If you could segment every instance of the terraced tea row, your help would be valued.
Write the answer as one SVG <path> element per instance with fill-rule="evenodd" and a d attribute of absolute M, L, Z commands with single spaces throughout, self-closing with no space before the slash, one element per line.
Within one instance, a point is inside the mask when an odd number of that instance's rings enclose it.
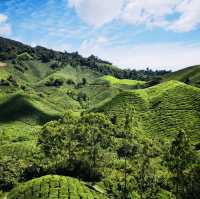
<path fill-rule="evenodd" d="M 50 176 L 46 176 L 29 181 L 23 184 L 21 184 L 17 187 L 15 188 L 8 194 L 7 199 L 28 199 L 26 198 L 33 199 L 106 199 L 107 197 L 98 192 L 93 190 L 88 187 L 82 182 L 76 179 L 68 177 L 57 176 L 53 176 L 49 175 Z"/>
<path fill-rule="evenodd" d="M 172 137 L 176 133 L 181 130 L 186 130 L 193 140 L 198 143 L 200 140 L 199 128 L 200 126 L 200 89 L 175 81 L 171 81 L 150 88 L 139 90 L 122 92 L 114 97 L 108 102 L 99 107 L 96 108 L 95 111 L 101 111 L 111 116 L 109 117 L 117 116 L 119 121 L 123 117 L 124 111 L 128 108 L 132 107 L 133 115 L 133 128 L 138 129 L 138 128 L 153 136 Z"/>

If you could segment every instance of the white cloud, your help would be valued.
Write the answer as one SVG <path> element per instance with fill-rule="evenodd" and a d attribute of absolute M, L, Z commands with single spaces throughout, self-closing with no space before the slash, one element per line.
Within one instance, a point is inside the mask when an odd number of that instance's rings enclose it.
<path fill-rule="evenodd" d="M 173 7 L 178 4 L 176 0 L 173 1 L 169 0 L 143 0 L 128 0 L 123 12 L 122 17 L 124 20 L 130 23 L 135 24 L 146 24 L 147 26 L 151 26 L 155 24 L 160 24 L 166 23 L 165 16 L 173 13 Z"/>
<path fill-rule="evenodd" d="M 184 43 L 166 43 L 148 44 L 132 45 L 116 47 L 114 48 L 109 45 L 109 40 L 107 37 L 106 42 L 100 43 L 98 37 L 95 41 L 95 39 L 83 42 L 80 48 L 80 53 L 86 56 L 90 56 L 88 55 L 94 54 L 102 58 L 110 61 L 114 64 L 125 68 L 129 67 L 132 68 L 143 69 L 147 67 L 154 69 L 168 69 L 175 70 L 200 63 L 200 43 L 196 45 Z"/>
<path fill-rule="evenodd" d="M 69 6 L 73 7 L 78 8 L 78 7 L 80 4 L 82 0 L 69 0 Z"/>
<path fill-rule="evenodd" d="M 5 15 L 0 13 L 0 35 L 9 35 L 11 32 L 11 27 L 9 23 L 8 22 L 8 17 Z"/>
<path fill-rule="evenodd" d="M 149 28 L 160 27 L 168 30 L 184 32 L 192 31 L 194 29 L 200 24 L 200 0 L 108 0 L 69 0 L 69 5 L 74 8 L 82 20 L 88 24 L 97 27 L 101 26 L 115 19 L 121 19 L 126 22 L 135 25 L 144 25 Z"/>
<path fill-rule="evenodd" d="M 136 25 L 140 24 L 145 25 L 148 27 L 161 27 L 167 30 L 178 31 L 183 32 L 187 32 L 191 31 L 196 28 L 200 21 L 200 1 L 198 0 L 141 0 L 128 0 L 122 15 L 122 19 L 132 24 L 136 24 Z M 173 16 L 171 20 L 168 19 L 169 16 Z"/>
<path fill-rule="evenodd" d="M 69 0 L 69 4 L 70 6 L 75 8 L 77 13 L 84 22 L 95 27 L 99 27 L 105 24 L 106 23 L 111 22 L 111 21 L 119 16 L 123 6 L 124 0 Z"/>
<path fill-rule="evenodd" d="M 169 26 L 169 29 L 176 31 L 185 32 L 191 31 L 197 27 L 197 26 L 200 22 L 200 0 L 184 0 L 183 2 L 176 7 L 176 11 L 181 14 L 180 18 L 173 23 Z"/>
<path fill-rule="evenodd" d="M 7 21 L 7 16 L 3 14 L 0 14 L 0 23 L 3 23 Z"/>

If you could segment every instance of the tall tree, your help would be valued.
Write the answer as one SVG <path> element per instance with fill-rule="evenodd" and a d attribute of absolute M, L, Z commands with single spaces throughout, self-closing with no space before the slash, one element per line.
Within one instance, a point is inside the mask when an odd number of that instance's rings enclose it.
<path fill-rule="evenodd" d="M 136 179 L 136 182 L 140 196 L 141 199 L 146 198 L 144 197 L 151 198 L 153 195 L 154 197 L 157 193 L 157 184 L 155 176 L 155 171 L 152 167 L 150 162 L 151 158 L 150 152 L 149 145 L 145 143 L 142 150 L 141 155 L 141 160 L 139 161 L 138 168 L 138 173 L 135 179 Z"/>
<path fill-rule="evenodd" d="M 90 113 L 84 115 L 80 118 L 78 127 L 76 131 L 76 136 L 79 141 L 83 145 L 82 147 L 87 151 L 87 155 L 89 159 L 90 163 L 91 170 L 95 171 L 98 170 L 100 157 L 100 153 L 101 151 L 106 149 L 110 146 L 111 142 L 112 126 L 113 126 L 111 122 L 105 115 L 98 113 Z M 102 160 L 102 158 L 100 162 L 104 162 Z"/>
<path fill-rule="evenodd" d="M 195 155 L 194 151 L 186 134 L 184 131 L 181 131 L 176 137 L 169 148 L 168 152 L 166 153 L 164 158 L 165 162 L 165 164 L 174 176 L 173 180 L 175 187 L 175 192 L 174 190 L 177 199 L 181 199 L 184 198 L 186 181 L 185 178 L 185 171 L 190 168 L 190 166 L 194 163 L 196 158 Z"/>
<path fill-rule="evenodd" d="M 125 109 L 125 116 L 124 129 L 125 141 L 124 145 L 120 151 L 124 153 L 120 154 L 117 154 L 124 158 L 124 188 L 123 192 L 124 196 L 124 199 L 126 199 L 128 198 L 127 181 L 127 159 L 131 157 L 129 156 L 133 156 L 135 155 L 135 151 L 131 151 L 130 148 L 131 148 L 128 144 L 128 139 L 130 138 L 131 132 L 131 128 L 133 117 L 133 109 L 130 105 L 129 107 Z"/>

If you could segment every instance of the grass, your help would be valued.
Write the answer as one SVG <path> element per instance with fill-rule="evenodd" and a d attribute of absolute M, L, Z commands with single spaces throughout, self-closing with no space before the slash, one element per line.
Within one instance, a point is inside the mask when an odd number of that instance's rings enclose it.
<path fill-rule="evenodd" d="M 91 189 L 82 182 L 76 179 L 70 177 L 66 177 L 53 175 L 48 175 L 50 176 L 46 176 L 29 181 L 23 184 L 19 184 L 19 186 L 15 188 L 7 195 L 7 199 L 28 199 L 26 198 L 35 199 L 48 199 L 46 198 L 53 199 L 104 199 L 108 198 L 104 195 L 98 192 Z"/>
<path fill-rule="evenodd" d="M 134 80 L 126 79 L 119 79 L 115 77 L 108 75 L 101 77 L 102 80 L 104 80 L 108 82 L 112 85 L 120 85 L 135 86 L 141 86 L 145 84 L 145 82 L 143 81 Z"/>

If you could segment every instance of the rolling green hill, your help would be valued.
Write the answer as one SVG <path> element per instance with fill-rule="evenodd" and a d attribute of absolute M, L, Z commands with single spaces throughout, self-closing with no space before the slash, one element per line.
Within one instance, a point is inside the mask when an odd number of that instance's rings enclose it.
<path fill-rule="evenodd" d="M 197 87 L 200 87 L 200 67 L 198 64 L 197 66 L 193 66 L 185 68 L 181 70 L 168 74 L 163 77 L 164 81 L 175 80 L 183 82 Z"/>
<path fill-rule="evenodd" d="M 41 100 L 36 96 L 30 95 L 31 96 L 25 95 L 17 94 L 10 97 L 6 98 L 5 98 L 3 102 L 1 100 L 0 107 L 1 111 L 0 116 L 0 122 L 6 122 L 19 120 L 23 119 L 34 118 L 40 123 L 44 123 L 51 120 L 58 118 L 59 118 L 59 113 L 51 104 Z"/>
<path fill-rule="evenodd" d="M 122 85 L 127 85 L 134 86 L 140 84 L 145 84 L 143 83 L 145 82 L 141 81 L 126 79 L 118 79 L 112 76 L 103 76 L 102 79 L 106 81 L 110 82 L 110 83 L 115 85 L 115 84 L 119 85 L 117 84 Z"/>
<path fill-rule="evenodd" d="M 148 144 L 149 160 L 149 173 L 154 175 L 146 180 L 155 180 L 159 185 L 159 191 L 155 192 L 162 195 L 153 198 L 173 198 L 172 175 L 162 163 L 164 153 L 169 144 L 180 131 L 184 130 L 190 137 L 194 146 L 198 149 L 200 145 L 200 94 L 199 81 L 200 67 L 196 66 L 172 73 L 165 71 L 137 70 L 123 70 L 114 66 L 110 63 L 93 56 L 85 58 L 77 53 L 58 52 L 40 46 L 33 48 L 24 44 L 0 37 L 0 187 L 4 193 L 3 199 L 31 199 L 48 198 L 57 199 L 61 198 L 76 199 L 98 199 L 115 198 L 120 199 L 125 197 L 124 178 L 127 174 L 127 183 L 130 193 L 129 198 L 139 198 L 139 188 L 136 186 L 142 162 L 144 155 L 144 149 Z M 127 113 L 130 118 L 130 129 L 127 130 Z M 88 186 L 91 183 L 96 185 L 102 191 L 97 191 L 96 186 Z M 49 147 L 47 151 L 42 148 L 46 146 Z M 129 156 L 124 163 L 127 152 Z M 77 179 L 81 179 L 90 183 L 86 183 Z M 50 150 L 54 154 L 48 155 Z M 109 197 L 101 193 L 108 193 Z M 163 83 L 158 83 L 161 78 Z M 149 198 L 147 194 L 144 198 Z"/>
<path fill-rule="evenodd" d="M 55 176 L 46 176 L 32 180 L 20 185 L 14 189 L 8 194 L 7 199 L 19 199 L 17 198 L 26 199 L 28 198 L 33 199 L 48 199 L 46 198 L 53 199 L 104 199 L 108 198 L 104 195 L 90 188 L 85 184 L 83 182 L 79 181 L 76 179 L 68 177 L 57 176 L 53 175 Z"/>
<path fill-rule="evenodd" d="M 200 89 L 181 83 L 177 81 L 169 81 L 150 88 L 133 91 L 125 91 L 120 93 L 114 97 L 108 102 L 101 106 L 96 109 L 96 111 L 100 111 L 110 115 L 111 117 L 116 116 L 123 115 L 127 107 L 132 106 L 133 116 L 133 126 L 136 131 L 141 130 L 152 136 L 158 136 L 166 138 L 174 137 L 172 136 L 182 129 L 184 129 L 190 135 L 193 140 L 198 143 L 200 140 L 200 135 L 199 131 L 200 123 Z"/>

